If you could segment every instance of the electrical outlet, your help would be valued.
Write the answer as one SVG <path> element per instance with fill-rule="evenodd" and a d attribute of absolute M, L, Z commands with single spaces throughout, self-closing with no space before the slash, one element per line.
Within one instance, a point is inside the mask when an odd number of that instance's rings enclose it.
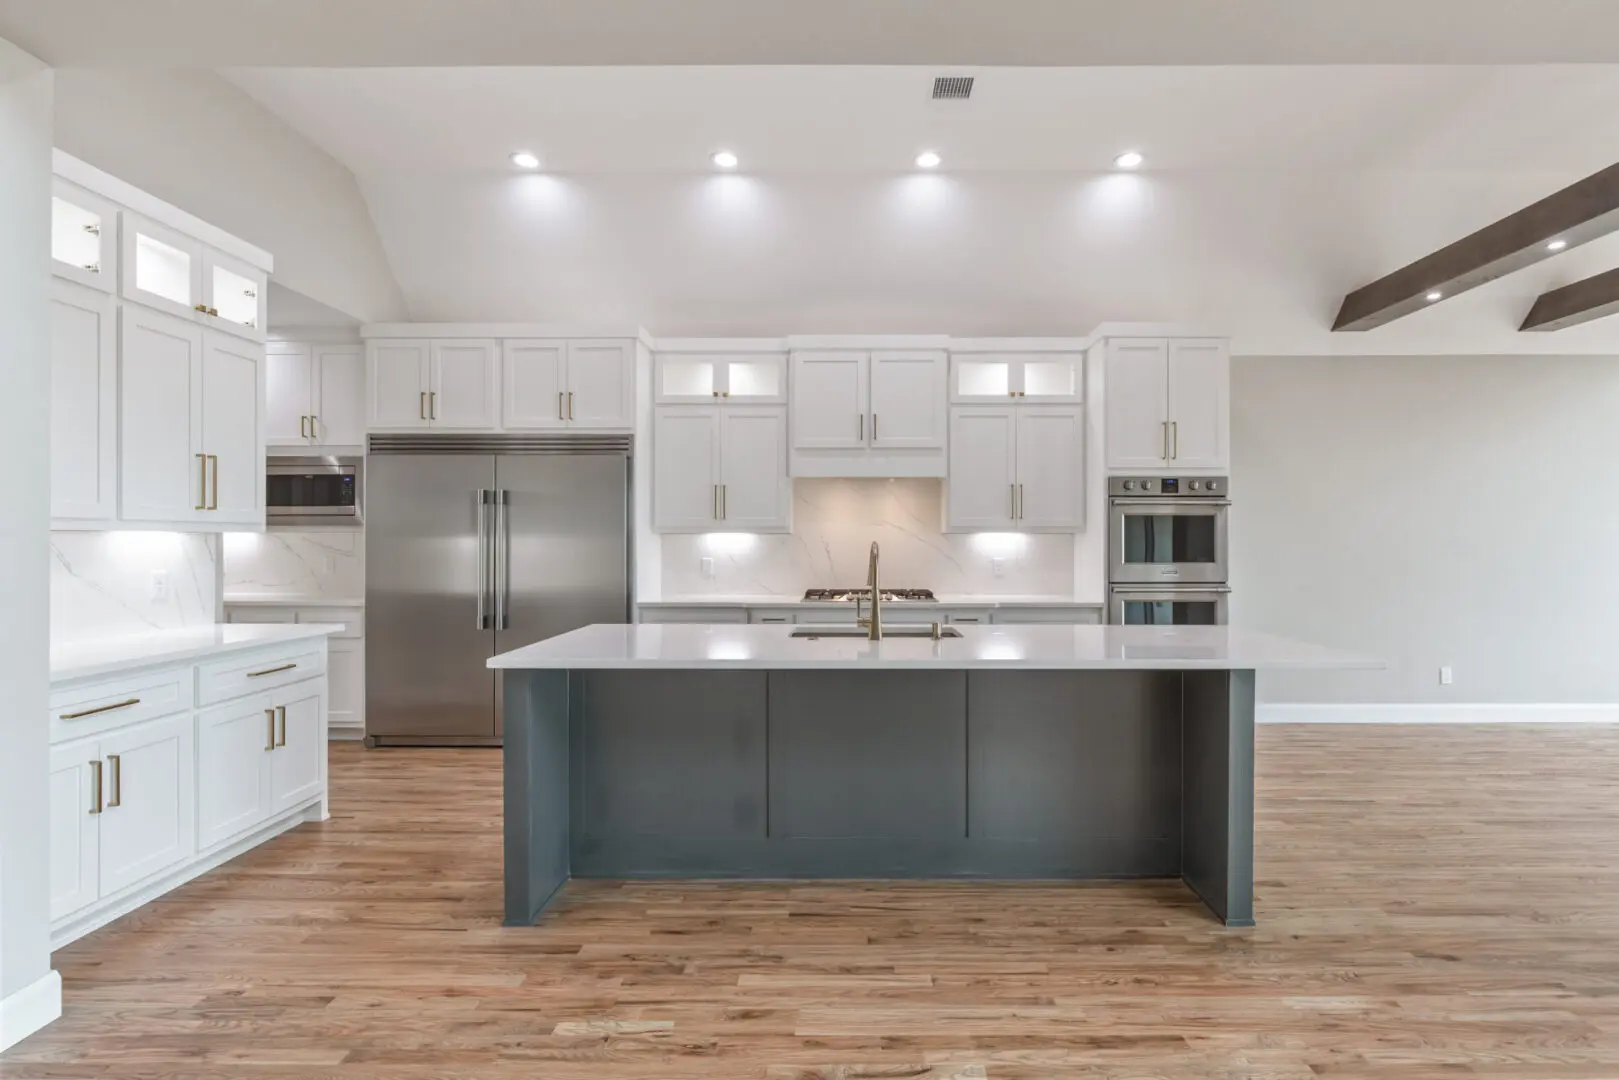
<path fill-rule="evenodd" d="M 706 579 L 713 579 L 715 575 L 714 568 L 714 561 L 712 557 L 702 557 L 700 560 L 700 568 L 701 576 Z"/>
<path fill-rule="evenodd" d="M 1439 680 L 1441 685 L 1452 685 L 1454 681 L 1453 670 L 1449 665 L 1441 666 L 1439 670 Z"/>
<path fill-rule="evenodd" d="M 319 570 L 320 576 L 329 576 L 333 574 L 335 568 L 333 558 L 328 555 L 322 557 L 320 563 Z"/>
<path fill-rule="evenodd" d="M 1003 577 L 1004 572 L 1004 560 L 1000 558 L 992 558 L 990 561 L 992 575 L 997 578 Z"/>
<path fill-rule="evenodd" d="M 169 587 L 168 571 L 154 570 L 151 574 L 151 601 L 160 602 L 167 600 Z"/>

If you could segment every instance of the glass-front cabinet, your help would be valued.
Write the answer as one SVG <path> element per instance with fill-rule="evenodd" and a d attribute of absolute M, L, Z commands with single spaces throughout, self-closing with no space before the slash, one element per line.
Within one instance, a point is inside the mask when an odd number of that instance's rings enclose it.
<path fill-rule="evenodd" d="M 951 359 L 951 400 L 956 403 L 1004 403 L 1010 399 L 1046 403 L 1078 402 L 1082 399 L 1083 354 L 1076 352 L 953 352 Z"/>
<path fill-rule="evenodd" d="M 53 272 L 57 275 L 108 293 L 115 291 L 116 275 L 117 210 L 115 205 L 58 178 L 54 183 L 51 206 L 51 247 Z"/>
<path fill-rule="evenodd" d="M 202 303 L 202 244 L 191 237 L 130 212 L 123 213 L 122 262 L 122 294 L 124 298 L 175 314 L 191 317 L 207 306 Z"/>
<path fill-rule="evenodd" d="M 656 357 L 656 401 L 661 404 L 729 403 L 764 404 L 786 403 L 786 353 L 759 352 L 753 353 L 663 352 Z"/>
<path fill-rule="evenodd" d="M 203 282 L 208 320 L 211 325 L 258 340 L 263 340 L 267 311 L 267 277 L 255 267 L 210 248 L 203 248 Z"/>

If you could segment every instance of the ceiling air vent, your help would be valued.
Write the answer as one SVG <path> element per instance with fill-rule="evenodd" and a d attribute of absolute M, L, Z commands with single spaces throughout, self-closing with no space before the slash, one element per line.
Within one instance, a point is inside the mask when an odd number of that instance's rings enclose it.
<path fill-rule="evenodd" d="M 932 99 L 937 100 L 964 100 L 970 98 L 974 83 L 974 77 L 968 76 L 954 76 L 950 77 L 936 77 L 933 88 Z"/>

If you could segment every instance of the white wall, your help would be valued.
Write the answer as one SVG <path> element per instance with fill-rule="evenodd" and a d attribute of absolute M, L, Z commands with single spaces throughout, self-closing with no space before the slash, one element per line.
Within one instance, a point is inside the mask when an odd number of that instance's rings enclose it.
<path fill-rule="evenodd" d="M 1619 459 L 1619 361 L 1612 357 L 1238 358 L 1232 367 L 1233 624 L 1372 653 L 1388 662 L 1386 672 L 1265 676 L 1258 687 L 1261 700 L 1271 702 L 1492 703 L 1619 703 L 1619 501 L 1614 495 Z M 1453 666 L 1455 685 L 1439 685 L 1439 666 Z"/>
<path fill-rule="evenodd" d="M 662 585 L 665 598 L 735 595 L 771 595 L 798 600 L 806 588 L 859 586 L 866 582 L 870 543 L 880 543 L 882 583 L 892 587 L 930 588 L 939 595 L 973 594 L 1072 597 L 1075 583 L 1074 536 L 1062 534 L 944 534 L 941 530 L 942 481 L 925 479 L 821 480 L 795 480 L 793 534 L 743 534 L 669 535 L 662 538 Z M 714 578 L 705 578 L 700 570 L 702 558 L 713 558 Z M 1002 563 L 1000 577 L 993 569 L 995 559 Z"/>
<path fill-rule="evenodd" d="M 60 148 L 269 252 L 275 257 L 275 279 L 292 290 L 366 322 L 404 316 L 403 302 L 356 181 L 349 171 L 231 84 L 208 70 L 73 69 L 56 72 L 55 140 Z"/>
<path fill-rule="evenodd" d="M 49 525 L 48 467 L 39 455 L 49 445 L 48 203 L 50 188 L 52 72 L 5 40 L 0 40 L 0 238 L 0 367 L 5 373 L 5 393 L 0 395 L 0 460 L 31 465 L 0 470 L 0 653 L 0 839 L 0 1050 L 60 1012 L 60 990 L 51 972 L 48 939 L 48 831 L 40 826 L 38 811 L 46 803 L 48 766 L 48 648 L 42 629 L 49 617 L 45 568 Z"/>
<path fill-rule="evenodd" d="M 118 531 L 110 532 L 52 532 L 50 548 L 51 644 L 137 634 L 153 630 L 212 624 L 218 611 L 219 535 L 152 531 Z M 154 574 L 164 576 L 163 596 L 154 594 Z"/>

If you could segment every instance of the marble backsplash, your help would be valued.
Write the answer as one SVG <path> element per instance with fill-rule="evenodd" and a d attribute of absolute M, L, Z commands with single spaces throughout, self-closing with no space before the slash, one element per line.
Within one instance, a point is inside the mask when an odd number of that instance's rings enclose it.
<path fill-rule="evenodd" d="M 363 601 L 365 594 L 363 529 L 327 529 L 299 530 L 280 529 L 264 533 L 228 533 L 224 535 L 223 589 L 227 597 L 244 597 Z"/>
<path fill-rule="evenodd" d="M 759 594 L 798 599 L 806 588 L 860 585 L 866 581 L 869 548 L 873 539 L 880 544 L 882 582 L 891 586 L 929 588 L 938 594 L 968 594 L 1070 596 L 1074 593 L 1074 536 L 1067 534 L 942 534 L 942 482 L 924 479 L 800 480 L 794 482 L 794 533 L 787 535 L 721 533 L 697 535 L 667 535 L 662 538 L 662 586 L 665 599 L 734 594 Z M 702 559 L 713 559 L 713 577 L 703 576 Z"/>
<path fill-rule="evenodd" d="M 111 532 L 52 532 L 51 539 L 50 594 L 51 600 L 50 640 L 53 644 L 137 634 L 150 630 L 212 624 L 216 619 L 218 590 L 217 559 L 219 536 L 212 534 L 187 534 L 167 532 L 115 531 Z"/>

